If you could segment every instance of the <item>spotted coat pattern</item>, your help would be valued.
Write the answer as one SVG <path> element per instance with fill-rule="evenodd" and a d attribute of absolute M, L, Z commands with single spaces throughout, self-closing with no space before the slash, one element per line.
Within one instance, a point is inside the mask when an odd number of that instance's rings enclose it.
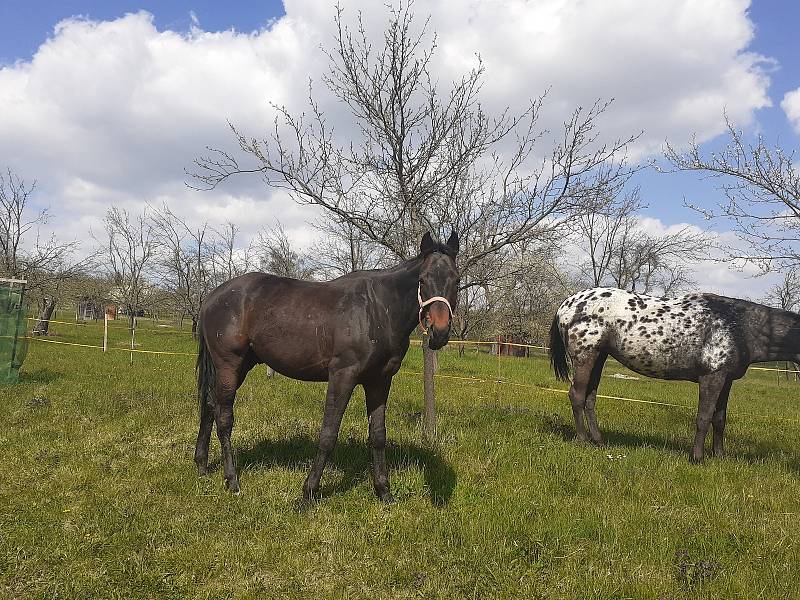
<path fill-rule="evenodd" d="M 738 361 L 735 318 L 734 313 L 719 310 L 720 297 L 710 294 L 692 294 L 674 298 L 660 298 L 613 288 L 591 288 L 575 294 L 564 301 L 557 311 L 557 319 L 567 352 L 573 363 L 589 359 L 596 353 L 607 353 L 632 370 L 647 376 L 668 379 L 685 379 L 696 381 L 698 376 L 734 366 Z"/>

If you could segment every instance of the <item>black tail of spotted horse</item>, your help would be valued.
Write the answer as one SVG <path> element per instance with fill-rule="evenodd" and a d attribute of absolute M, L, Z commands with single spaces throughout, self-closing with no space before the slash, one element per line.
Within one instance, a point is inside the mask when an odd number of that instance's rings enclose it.
<path fill-rule="evenodd" d="M 208 409 L 214 410 L 215 405 L 214 390 L 216 382 L 216 369 L 209 353 L 202 325 L 198 323 L 198 334 L 199 344 L 196 365 L 198 392 L 198 402 L 201 414 Z"/>
<path fill-rule="evenodd" d="M 562 380 L 568 380 L 569 376 L 569 368 L 567 360 L 566 349 L 559 322 L 558 315 L 555 315 L 552 321 L 550 329 L 549 355 L 552 368 L 557 379 Z"/>

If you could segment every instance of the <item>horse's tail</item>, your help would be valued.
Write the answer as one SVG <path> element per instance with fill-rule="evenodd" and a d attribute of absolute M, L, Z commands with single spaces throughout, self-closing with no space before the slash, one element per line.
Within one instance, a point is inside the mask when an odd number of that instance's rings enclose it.
<path fill-rule="evenodd" d="M 202 326 L 202 322 L 198 322 L 198 326 L 197 330 L 199 343 L 198 353 L 196 367 L 198 390 L 198 401 L 201 415 L 204 413 L 204 408 L 214 409 L 216 402 L 214 395 L 214 390 L 216 382 L 216 369 L 209 353 L 205 336 Z"/>
<path fill-rule="evenodd" d="M 551 366 L 557 379 L 562 380 L 568 380 L 569 376 L 569 369 L 565 345 L 562 335 L 558 315 L 556 314 L 553 319 L 551 324 L 550 331 L 549 354 Z"/>

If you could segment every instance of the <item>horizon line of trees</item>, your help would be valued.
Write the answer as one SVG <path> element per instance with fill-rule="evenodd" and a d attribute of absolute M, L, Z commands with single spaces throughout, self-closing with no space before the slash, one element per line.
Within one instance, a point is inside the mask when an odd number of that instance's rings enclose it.
<path fill-rule="evenodd" d="M 393 265 L 400 259 L 344 222 L 320 222 L 314 224 L 323 235 L 308 249 L 297 248 L 279 222 L 246 239 L 234 222 L 215 228 L 204 222 L 194 226 L 165 204 L 134 215 L 114 205 L 107 210 L 101 231 L 91 233 L 91 248 L 82 248 L 75 242 L 64 243 L 51 236 L 43 242 L 38 230 L 47 223 L 48 211 L 31 211 L 31 195 L 35 188 L 9 170 L 0 179 L 0 234 L 0 276 L 28 279 L 28 294 L 40 314 L 33 334 L 46 335 L 48 322 L 57 306 L 77 310 L 77 304 L 93 306 L 93 314 L 102 315 L 101 307 L 115 303 L 130 320 L 143 311 L 156 318 L 167 314 L 190 322 L 195 333 L 203 300 L 216 286 L 236 276 L 252 270 L 301 279 L 331 279 L 357 269 L 379 268 Z M 468 272 L 469 285 L 463 285 L 453 325 L 455 339 L 504 338 L 532 342 L 544 341 L 552 314 L 563 298 L 583 287 L 610 285 L 644 293 L 670 294 L 691 289 L 690 262 L 702 259 L 710 244 L 708 237 L 689 229 L 662 235 L 650 235 L 639 225 L 637 213 L 644 206 L 638 188 L 602 201 L 602 210 L 583 214 L 540 237 L 506 245 L 502 252 Z"/>

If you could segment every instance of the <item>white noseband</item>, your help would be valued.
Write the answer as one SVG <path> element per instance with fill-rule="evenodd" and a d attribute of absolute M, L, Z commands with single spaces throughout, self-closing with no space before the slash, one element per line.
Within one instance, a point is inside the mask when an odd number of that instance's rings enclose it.
<path fill-rule="evenodd" d="M 427 334 L 428 332 L 422 321 L 422 313 L 424 308 L 436 302 L 443 302 L 447 307 L 449 311 L 451 320 L 453 315 L 453 311 L 449 302 L 445 297 L 439 296 L 435 296 L 423 301 L 421 295 L 421 281 L 418 285 L 419 318 L 420 327 L 422 328 L 423 332 Z"/>

